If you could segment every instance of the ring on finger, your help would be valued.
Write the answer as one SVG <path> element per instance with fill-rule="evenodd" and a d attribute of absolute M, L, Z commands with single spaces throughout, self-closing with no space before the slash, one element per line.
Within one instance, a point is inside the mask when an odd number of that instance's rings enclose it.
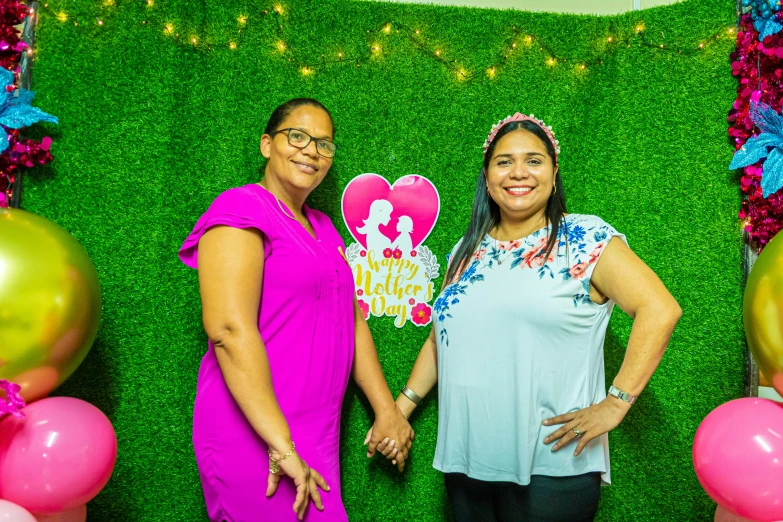
<path fill-rule="evenodd" d="M 580 437 L 582 434 L 578 427 L 574 427 L 572 431 L 576 437 Z"/>

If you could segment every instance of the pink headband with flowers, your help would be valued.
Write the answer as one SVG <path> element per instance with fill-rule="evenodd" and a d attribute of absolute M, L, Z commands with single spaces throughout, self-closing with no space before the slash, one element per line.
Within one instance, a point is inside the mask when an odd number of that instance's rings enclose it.
<path fill-rule="evenodd" d="M 559 142 L 555 137 L 551 127 L 544 124 L 542 120 L 535 118 L 533 114 L 529 116 L 517 112 L 513 115 L 501 120 L 496 124 L 492 126 L 491 130 L 483 146 L 483 151 L 486 155 L 487 150 L 501 128 L 508 123 L 516 121 L 531 121 L 535 123 L 545 132 L 553 146 L 555 153 L 555 163 L 557 163 L 557 155 L 560 153 Z"/>

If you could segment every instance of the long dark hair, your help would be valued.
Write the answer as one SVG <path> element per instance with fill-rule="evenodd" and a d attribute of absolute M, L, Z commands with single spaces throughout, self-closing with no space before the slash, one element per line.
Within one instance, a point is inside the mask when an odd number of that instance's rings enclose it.
<path fill-rule="evenodd" d="M 282 122 L 296 109 L 303 106 L 313 106 L 321 109 L 326 112 L 330 119 L 333 129 L 333 133 L 335 132 L 334 121 L 330 111 L 320 102 L 312 98 L 294 98 L 282 104 L 275 109 L 269 119 L 265 128 L 264 133 L 270 135 L 278 130 Z"/>
<path fill-rule="evenodd" d="M 484 156 L 483 167 L 478 177 L 470 222 L 461 242 L 450 261 L 446 276 L 446 284 L 450 283 L 466 269 L 473 254 L 486 234 L 500 223 L 500 208 L 487 192 L 486 175 L 490 160 L 500 139 L 511 132 L 525 130 L 537 136 L 545 146 L 554 165 L 556 155 L 553 143 L 538 124 L 528 120 L 511 122 L 501 127 Z M 559 168 L 555 165 L 558 169 L 555 175 L 555 191 L 548 199 L 545 212 L 547 225 L 551 224 L 551 230 L 548 238 L 546 250 L 540 254 L 548 258 L 557 243 L 560 229 L 566 209 L 565 198 Z"/>

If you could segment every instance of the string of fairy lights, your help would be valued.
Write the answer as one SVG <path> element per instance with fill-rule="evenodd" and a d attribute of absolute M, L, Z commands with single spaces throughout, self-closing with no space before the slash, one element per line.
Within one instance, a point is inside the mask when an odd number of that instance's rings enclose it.
<path fill-rule="evenodd" d="M 363 51 L 351 54 L 340 51 L 315 53 L 310 50 L 301 50 L 290 43 L 286 36 L 288 9 L 282 4 L 276 4 L 254 14 L 238 13 L 236 20 L 236 35 L 218 43 L 199 36 L 196 32 L 178 28 L 171 22 L 155 21 L 154 11 L 163 0 L 136 0 L 141 2 L 147 14 L 139 21 L 143 26 L 158 30 L 166 37 L 181 45 L 200 51 L 208 52 L 220 47 L 235 51 L 243 47 L 243 39 L 253 24 L 258 22 L 274 24 L 276 39 L 272 44 L 274 52 L 298 69 L 302 76 L 310 76 L 320 71 L 335 67 L 360 67 L 365 63 L 381 61 L 389 52 L 388 37 L 399 36 L 405 38 L 418 53 L 439 63 L 447 69 L 457 81 L 498 78 L 502 69 L 512 62 L 511 57 L 526 52 L 537 52 L 542 64 L 548 67 L 571 67 L 576 74 L 585 74 L 592 68 L 602 65 L 608 53 L 635 46 L 682 55 L 694 55 L 722 39 L 735 39 L 737 26 L 722 27 L 696 44 L 680 45 L 654 40 L 642 21 L 626 34 L 608 34 L 600 39 L 601 52 L 587 59 L 557 54 L 551 44 L 525 28 L 511 25 L 494 62 L 482 68 L 471 69 L 463 65 L 464 61 L 450 53 L 445 46 L 434 44 L 435 38 L 428 38 L 423 31 L 398 21 L 388 21 L 372 29 L 365 30 Z M 52 17 L 62 24 L 71 23 L 75 26 L 109 29 L 113 12 L 122 0 L 102 0 L 103 16 L 77 16 L 44 3 L 38 14 Z M 32 57 L 34 52 L 31 48 L 28 52 Z"/>

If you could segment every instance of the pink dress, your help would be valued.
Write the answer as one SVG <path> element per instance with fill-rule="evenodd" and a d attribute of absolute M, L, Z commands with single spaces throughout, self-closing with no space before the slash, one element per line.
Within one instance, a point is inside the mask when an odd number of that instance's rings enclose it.
<path fill-rule="evenodd" d="M 197 268 L 198 239 L 211 227 L 219 225 L 258 229 L 263 233 L 265 249 L 264 273 L 258 321 L 259 332 L 267 350 L 275 394 L 288 423 L 298 452 L 307 463 L 323 475 L 332 491 L 321 493 L 325 509 L 320 513 L 310 500 L 305 521 L 347 521 L 341 497 L 339 457 L 340 414 L 354 355 L 354 320 L 352 271 L 340 251 L 345 248 L 341 238 L 326 214 L 305 207 L 305 212 L 315 231 L 316 240 L 296 221 L 286 216 L 290 211 L 262 186 L 253 184 L 228 190 L 221 194 L 198 221 L 178 254 L 188 267 Z M 249 424 L 227 388 L 215 355 L 214 347 L 210 344 L 201 364 L 194 408 L 193 443 L 210 521 L 223 522 L 294 521 L 295 488 L 291 479 L 282 478 L 277 493 L 266 499 L 268 472 L 267 446 Z"/>

